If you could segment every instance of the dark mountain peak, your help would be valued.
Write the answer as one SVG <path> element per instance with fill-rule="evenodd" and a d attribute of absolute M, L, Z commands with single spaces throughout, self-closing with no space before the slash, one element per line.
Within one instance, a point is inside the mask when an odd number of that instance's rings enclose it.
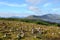
<path fill-rule="evenodd" d="M 37 19 L 49 22 L 54 23 L 60 23 L 60 15 L 56 14 L 46 14 L 41 16 L 33 15 L 26 17 L 28 19 L 32 19 L 37 20 Z"/>
<path fill-rule="evenodd" d="M 30 17 L 35 17 L 37 15 L 29 15 L 31 16 L 27 16 Z"/>
<path fill-rule="evenodd" d="M 60 16 L 59 14 L 45 14 L 48 16 Z"/>
<path fill-rule="evenodd" d="M 31 15 L 25 18 L 32 19 L 40 19 L 40 16 L 35 15 Z"/>
<path fill-rule="evenodd" d="M 33 15 L 31 15 L 29 16 L 27 17 L 39 17 L 41 16 Z"/>
<path fill-rule="evenodd" d="M 60 15 L 56 14 L 46 14 L 41 16 L 35 15 L 31 15 L 26 18 L 33 19 L 41 19 L 39 18 L 48 19 L 60 19 Z"/>
<path fill-rule="evenodd" d="M 48 19 L 60 19 L 60 15 L 56 14 L 47 14 L 42 16 L 41 17 L 41 18 Z"/>

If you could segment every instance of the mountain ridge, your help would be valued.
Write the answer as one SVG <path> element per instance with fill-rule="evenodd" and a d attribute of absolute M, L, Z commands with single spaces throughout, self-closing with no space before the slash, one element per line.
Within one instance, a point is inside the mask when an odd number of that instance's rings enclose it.
<path fill-rule="evenodd" d="M 40 16 L 32 15 L 25 18 L 28 19 L 39 19 L 45 21 L 57 23 L 60 23 L 60 15 L 56 14 L 47 14 L 45 15 Z"/>

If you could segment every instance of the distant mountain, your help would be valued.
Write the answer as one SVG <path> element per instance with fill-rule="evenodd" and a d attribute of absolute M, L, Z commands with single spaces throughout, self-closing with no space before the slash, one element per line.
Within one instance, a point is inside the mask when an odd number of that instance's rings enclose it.
<path fill-rule="evenodd" d="M 40 19 L 40 16 L 32 15 L 25 18 L 29 19 Z"/>
<path fill-rule="evenodd" d="M 40 16 L 40 18 L 49 19 L 51 19 L 60 20 L 60 15 L 56 14 L 45 14 L 47 15 Z"/>
<path fill-rule="evenodd" d="M 10 16 L 12 17 L 8 17 L 11 18 L 21 18 L 17 16 Z"/>
<path fill-rule="evenodd" d="M 60 23 L 60 15 L 56 14 L 47 14 L 45 15 L 40 16 L 32 15 L 25 18 L 28 19 L 37 19 L 50 22 L 59 23 Z"/>
<path fill-rule="evenodd" d="M 10 17 L 7 18 L 23 18 L 25 17 L 14 16 L 12 16 Z"/>

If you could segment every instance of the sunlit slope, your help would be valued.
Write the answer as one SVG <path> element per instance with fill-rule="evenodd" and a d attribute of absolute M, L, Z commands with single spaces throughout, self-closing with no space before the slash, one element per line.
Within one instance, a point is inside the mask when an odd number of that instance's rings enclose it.
<path fill-rule="evenodd" d="M 0 20 L 0 40 L 60 40 L 60 27 L 54 26 L 50 26 L 40 25 L 32 23 L 28 23 L 19 21 L 12 21 Z M 33 31 L 32 32 L 32 30 L 33 30 Z M 22 36 L 21 37 L 21 35 L 22 35 Z"/>

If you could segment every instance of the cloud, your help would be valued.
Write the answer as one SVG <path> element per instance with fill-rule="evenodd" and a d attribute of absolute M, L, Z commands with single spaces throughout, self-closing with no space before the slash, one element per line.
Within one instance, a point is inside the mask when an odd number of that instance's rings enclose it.
<path fill-rule="evenodd" d="M 28 9 L 33 12 L 37 13 L 41 13 L 41 11 L 39 7 L 35 5 L 41 4 L 39 3 L 43 0 L 26 0 L 27 3 L 32 4 L 28 6 Z"/>
<path fill-rule="evenodd" d="M 24 13 L 20 13 L 8 12 L 0 12 L 0 17 L 16 17 L 14 16 L 19 17 L 25 17 L 30 15 L 32 14 Z"/>
<path fill-rule="evenodd" d="M 6 17 L 17 16 L 21 16 L 21 14 L 17 13 L 5 12 L 0 12 L 0 16 L 2 17 Z"/>
<path fill-rule="evenodd" d="M 46 2 L 48 0 L 26 0 L 26 2 L 30 4 L 28 7 L 28 9 L 36 13 L 37 14 L 41 14 L 42 13 L 42 9 L 37 5 L 41 5 L 39 4 Z"/>
<path fill-rule="evenodd" d="M 46 3 L 42 6 L 44 7 L 48 7 L 52 5 L 52 3 Z"/>
<path fill-rule="evenodd" d="M 40 3 L 42 0 L 26 0 L 26 2 L 32 4 L 32 5 L 36 5 Z"/>
<path fill-rule="evenodd" d="M 45 2 L 49 0 L 26 0 L 26 2 L 31 4 L 32 5 L 37 5 Z"/>
<path fill-rule="evenodd" d="M 0 2 L 0 5 L 4 5 L 14 7 L 24 7 L 28 5 L 26 4 L 18 4 L 10 3 L 4 2 Z"/>
<path fill-rule="evenodd" d="M 33 6 L 29 6 L 29 8 L 28 9 L 36 13 L 40 13 L 39 14 L 42 12 L 40 8 Z"/>
<path fill-rule="evenodd" d="M 54 11 L 60 10 L 60 8 L 53 8 L 55 9 L 51 9 Z"/>

